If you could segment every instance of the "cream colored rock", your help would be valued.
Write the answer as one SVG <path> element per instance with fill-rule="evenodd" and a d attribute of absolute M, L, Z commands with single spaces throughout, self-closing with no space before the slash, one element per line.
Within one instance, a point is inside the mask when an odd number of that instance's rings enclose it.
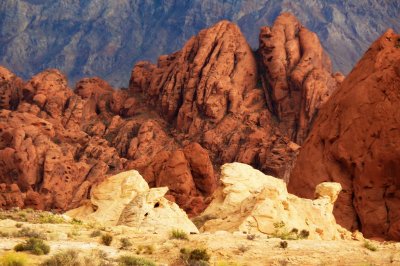
<path fill-rule="evenodd" d="M 332 204 L 337 200 L 339 194 L 342 189 L 342 187 L 340 183 L 328 182 L 324 182 L 316 186 L 315 192 L 315 196 L 316 198 L 327 197 L 329 198 Z"/>
<path fill-rule="evenodd" d="M 179 208 L 176 204 L 165 199 L 164 196 L 168 191 L 168 187 L 154 188 L 150 189 L 147 183 L 137 171 L 133 170 L 114 175 L 108 178 L 97 186 L 92 189 L 90 202 L 78 208 L 68 211 L 66 214 L 71 217 L 86 221 L 95 222 L 107 226 L 124 225 L 134 227 L 142 231 L 153 232 L 162 232 L 169 231 L 173 229 L 180 229 L 190 233 L 198 233 L 198 229 L 190 220 L 185 212 Z"/>
<path fill-rule="evenodd" d="M 351 239 L 351 233 L 337 225 L 332 213 L 334 201 L 340 191 L 340 187 L 334 183 L 323 184 L 320 188 L 319 193 L 322 197 L 315 200 L 304 199 L 288 193 L 285 184 L 282 180 L 264 174 L 248 165 L 236 163 L 222 165 L 221 178 L 224 187 L 218 191 L 210 205 L 201 216 L 207 220 L 202 227 L 202 231 L 216 232 L 222 230 L 234 232 L 239 230 L 248 233 L 261 233 L 275 236 L 288 233 L 293 229 L 309 231 L 309 239 L 333 240 L 338 239 Z"/>

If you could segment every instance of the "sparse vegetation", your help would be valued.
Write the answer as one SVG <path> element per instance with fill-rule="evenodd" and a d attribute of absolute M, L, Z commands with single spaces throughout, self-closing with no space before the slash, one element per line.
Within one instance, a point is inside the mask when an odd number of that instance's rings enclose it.
<path fill-rule="evenodd" d="M 44 224 L 42 223 L 58 224 L 63 223 L 67 223 L 67 222 L 62 216 L 46 212 L 44 212 L 40 214 L 39 219 L 39 223 Z"/>
<path fill-rule="evenodd" d="M 288 242 L 286 241 L 280 241 L 280 248 L 286 249 L 288 246 Z"/>
<path fill-rule="evenodd" d="M 99 230 L 95 230 L 91 232 L 90 237 L 94 238 L 95 237 L 99 237 L 101 235 L 101 231 Z"/>
<path fill-rule="evenodd" d="M 5 237 L 3 238 L 8 237 L 10 236 L 10 233 L 1 231 L 0 233 L 0 237 Z"/>
<path fill-rule="evenodd" d="M 28 227 L 23 227 L 25 228 L 21 228 L 18 232 L 14 233 L 14 237 L 25 237 L 41 239 L 45 240 L 47 239 L 45 234 L 42 232 L 36 231 Z"/>
<path fill-rule="evenodd" d="M 29 262 L 27 256 L 24 254 L 12 252 L 11 252 L 3 255 L 0 259 L 0 265 L 5 266 L 24 266 L 29 265 Z"/>
<path fill-rule="evenodd" d="M 189 240 L 187 233 L 184 231 L 179 229 L 175 229 L 171 231 L 170 236 L 171 239 L 188 240 Z"/>
<path fill-rule="evenodd" d="M 305 229 L 301 230 L 300 234 L 298 235 L 299 239 L 307 239 L 309 236 L 310 232 L 307 230 L 303 230 Z"/>
<path fill-rule="evenodd" d="M 239 251 L 243 253 L 249 250 L 249 247 L 244 245 L 240 245 L 238 248 Z"/>
<path fill-rule="evenodd" d="M 120 238 L 120 241 L 121 247 L 119 248 L 125 250 L 130 248 L 132 245 L 131 241 L 127 238 L 122 238 L 121 240 Z"/>
<path fill-rule="evenodd" d="M 43 262 L 40 266 L 57 266 L 61 265 L 66 266 L 73 266 L 82 265 L 80 262 L 79 258 L 79 254 L 77 251 L 73 250 L 68 250 L 64 251 L 61 251 L 55 254 L 51 257 Z"/>
<path fill-rule="evenodd" d="M 21 223 L 17 223 L 14 225 L 18 228 L 20 228 L 24 225 Z"/>
<path fill-rule="evenodd" d="M 377 251 L 377 247 L 375 245 L 368 241 L 365 241 L 363 246 L 371 251 Z"/>
<path fill-rule="evenodd" d="M 301 230 L 299 234 L 299 232 L 298 228 L 293 228 L 290 232 L 287 228 L 284 222 L 283 221 L 274 223 L 275 232 L 271 235 L 274 237 L 279 238 L 283 240 L 288 240 L 307 239 L 309 236 L 309 231 L 305 230 Z"/>
<path fill-rule="evenodd" d="M 154 246 L 152 245 L 139 245 L 136 252 L 138 254 L 153 254 L 154 250 Z"/>
<path fill-rule="evenodd" d="M 249 240 L 254 240 L 256 236 L 255 234 L 247 234 L 246 238 Z"/>
<path fill-rule="evenodd" d="M 121 256 L 118 260 L 119 266 L 155 266 L 157 265 L 153 262 L 149 260 L 132 256 Z"/>
<path fill-rule="evenodd" d="M 206 249 L 197 249 L 197 248 L 192 250 L 185 248 L 184 248 L 180 250 L 181 256 L 181 258 L 185 264 L 186 265 L 209 265 L 210 256 L 207 251 Z"/>
<path fill-rule="evenodd" d="M 80 230 L 79 226 L 76 225 L 75 224 L 70 232 L 68 232 L 67 236 L 68 234 L 68 237 L 72 238 L 76 238 L 75 237 L 80 235 L 81 233 L 80 234 Z"/>
<path fill-rule="evenodd" d="M 101 237 L 101 242 L 103 245 L 110 246 L 113 240 L 113 236 L 111 234 L 107 233 L 105 235 L 104 233 Z"/>
<path fill-rule="evenodd" d="M 99 250 L 94 250 L 89 254 L 84 256 L 79 251 L 70 249 L 71 250 L 67 250 L 61 251 L 55 254 L 43 262 L 40 266 L 100 266 L 115 265 L 111 264 L 107 256 L 103 251 Z"/>
<path fill-rule="evenodd" d="M 42 239 L 34 238 L 29 238 L 29 239 L 24 242 L 26 243 L 22 243 L 18 244 L 14 247 L 14 250 L 18 252 L 23 251 L 28 251 L 36 255 L 41 255 L 48 254 L 50 251 L 50 246 L 45 243 Z"/>

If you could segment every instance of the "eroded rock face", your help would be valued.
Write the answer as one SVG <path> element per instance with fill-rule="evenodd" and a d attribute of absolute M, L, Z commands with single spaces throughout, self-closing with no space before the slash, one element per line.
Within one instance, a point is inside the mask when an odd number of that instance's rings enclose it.
<path fill-rule="evenodd" d="M 272 27 L 261 27 L 260 38 L 260 42 L 258 52 L 260 55 L 260 63 L 264 90 L 266 95 L 270 110 L 277 116 L 280 121 L 280 127 L 296 143 L 301 144 L 307 135 L 312 121 L 322 105 L 336 88 L 340 80 L 340 74 L 334 75 L 332 73 L 330 60 L 323 49 L 321 44 L 316 34 L 303 27 L 299 21 L 291 13 L 283 13 L 276 20 Z"/>
<path fill-rule="evenodd" d="M 153 159 L 161 158 L 163 153 L 179 154 L 182 150 L 175 140 L 170 134 L 165 121 L 156 113 L 139 103 L 126 90 L 115 91 L 106 82 L 96 78 L 85 79 L 77 83 L 74 93 L 68 86 L 64 75 L 56 70 L 48 70 L 33 77 L 29 82 L 25 83 L 7 70 L 2 68 L 1 75 L 0 93 L 8 97 L 1 98 L 0 123 L 0 185 L 0 203 L 3 208 L 15 206 L 51 210 L 64 211 L 78 206 L 88 199 L 91 187 L 105 179 L 108 175 L 127 169 L 137 169 L 148 174 L 152 169 L 157 174 L 157 182 L 148 180 L 152 186 L 170 185 L 173 196 L 170 199 L 175 199 L 189 212 L 193 214 L 201 212 L 206 206 L 204 198 L 210 196 L 217 186 L 212 164 L 206 151 L 198 144 L 187 144 L 186 155 L 183 159 L 185 182 L 192 185 L 186 193 L 180 194 L 182 185 L 179 157 L 172 156 L 168 165 L 171 169 L 167 170 L 162 163 L 154 169 Z"/>
<path fill-rule="evenodd" d="M 146 62 L 139 62 L 132 71 L 129 89 L 114 90 L 107 82 L 95 77 L 83 79 L 71 91 L 64 75 L 56 69 L 50 69 L 36 75 L 25 83 L 6 69 L 0 68 L 0 164 L 4 166 L 0 171 L 2 203 L 5 208 L 15 205 L 62 211 L 77 207 L 89 198 L 92 187 L 109 176 L 125 170 L 136 169 L 142 174 L 150 186 L 169 186 L 168 198 L 175 201 L 192 216 L 203 211 L 217 186 L 218 174 L 213 169 L 227 162 L 237 161 L 249 164 L 264 172 L 287 180 L 295 157 L 299 148 L 291 135 L 298 127 L 283 119 L 279 122 L 269 105 L 279 106 L 276 98 L 266 96 L 260 80 L 257 63 L 254 54 L 237 26 L 227 21 L 223 21 L 191 38 L 181 50 L 173 54 L 160 57 L 157 66 Z M 311 77 L 314 69 L 326 71 L 322 49 L 312 33 L 311 41 L 305 41 L 307 55 L 299 52 L 299 61 L 294 64 L 295 70 Z M 307 93 L 316 93 L 309 106 L 314 110 L 319 103 L 319 90 L 309 89 Z M 329 83 L 331 79 L 312 79 L 310 88 L 318 87 L 315 82 Z M 285 24 L 288 28 L 299 27 L 293 19 Z M 313 58 L 311 63 L 306 60 L 309 56 Z M 288 105 L 302 100 L 297 98 Z M 285 15 L 277 21 L 285 20 Z M 297 127 L 289 131 L 290 126 Z M 311 120 L 307 120 L 307 128 Z"/>
<path fill-rule="evenodd" d="M 400 77 L 400 36 L 389 30 L 373 44 L 342 84 L 341 88 L 332 96 L 320 111 L 309 137 L 302 147 L 289 182 L 289 191 L 303 197 L 313 198 L 314 187 L 321 182 L 332 181 L 341 183 L 343 190 L 335 204 L 334 213 L 338 223 L 351 230 L 360 229 L 366 237 L 374 237 L 400 240 L 400 167 L 400 119 L 400 99 L 399 95 Z"/>
<path fill-rule="evenodd" d="M 211 203 L 201 216 L 196 219 L 202 220 L 202 216 L 208 219 L 201 228 L 202 231 L 216 231 L 221 230 L 246 232 L 250 234 L 259 233 L 275 236 L 281 233 L 289 233 L 293 229 L 309 231 L 308 238 L 328 240 L 341 239 L 350 239 L 352 234 L 336 224 L 332 211 L 335 198 L 330 196 L 339 194 L 341 189 L 340 184 L 333 183 L 325 184 L 323 189 L 319 189 L 319 196 L 316 200 L 303 199 L 288 193 L 284 182 L 274 177 L 265 175 L 261 172 L 247 165 L 238 163 L 224 164 L 221 170 L 221 179 L 223 186 Z"/>
<path fill-rule="evenodd" d="M 137 228 L 142 231 L 159 232 L 169 232 L 173 229 L 179 229 L 189 233 L 198 233 L 198 229 L 189 219 L 186 213 L 174 203 L 167 200 L 164 196 L 168 189 L 167 187 L 152 188 L 150 189 L 147 183 L 137 171 L 133 171 L 123 172 L 117 175 L 109 177 L 104 181 L 93 188 L 91 192 L 90 201 L 78 208 L 68 211 L 66 214 L 71 217 L 90 222 L 94 222 L 108 226 L 125 225 Z"/>
<path fill-rule="evenodd" d="M 160 57 L 157 66 L 144 62 L 138 63 L 133 70 L 130 82 L 130 91 L 136 95 L 140 95 L 164 117 L 169 123 L 174 125 L 176 129 L 174 136 L 180 141 L 195 141 L 208 150 L 212 162 L 218 165 L 227 162 L 238 161 L 250 164 L 264 171 L 281 177 L 285 176 L 286 170 L 295 155 L 296 150 L 285 134 L 280 132 L 267 107 L 264 94 L 261 87 L 257 85 L 258 73 L 256 60 L 251 49 L 237 26 L 227 21 L 223 21 L 210 28 L 202 31 L 196 36 L 190 39 L 182 50 L 171 55 Z"/>
<path fill-rule="evenodd" d="M 169 187 L 169 198 L 172 199 L 188 212 L 193 215 L 199 214 L 207 206 L 203 199 L 211 195 L 216 188 L 217 182 L 216 177 L 214 174 L 213 166 L 209 158 L 207 151 L 201 147 L 198 143 L 191 143 L 182 149 L 171 151 L 163 151 L 157 154 L 144 172 L 144 177 L 148 183 L 157 187 Z"/>

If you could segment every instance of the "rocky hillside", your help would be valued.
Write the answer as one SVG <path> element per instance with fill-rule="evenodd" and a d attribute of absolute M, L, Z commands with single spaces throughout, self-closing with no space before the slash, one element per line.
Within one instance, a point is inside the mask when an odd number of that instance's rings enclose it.
<path fill-rule="evenodd" d="M 252 47 L 256 49 L 258 45 L 259 27 L 271 24 L 282 11 L 289 11 L 296 15 L 305 25 L 320 36 L 323 45 L 331 56 L 335 69 L 347 73 L 370 44 L 389 27 L 400 30 L 400 5 L 398 1 L 371 0 L 350 1 L 326 0 L 309 1 L 237 0 L 230 1 L 200 0 L 181 1 L 173 0 L 162 1 L 132 0 L 113 1 L 101 0 L 75 1 L 60 1 L 26 0 L 22 1 L 4 0 L 0 4 L 0 64 L 12 69 L 16 74 L 26 79 L 47 68 L 56 68 L 66 73 L 72 85 L 84 76 L 99 76 L 116 86 L 127 86 L 129 73 L 134 63 L 143 59 L 155 61 L 159 55 L 168 54 L 180 49 L 191 36 L 223 19 L 228 19 L 238 24 Z"/>
<path fill-rule="evenodd" d="M 92 186 L 111 174 L 127 169 L 137 169 L 151 186 L 168 186 L 170 190 L 168 197 L 192 215 L 200 213 L 206 206 L 217 185 L 217 174 L 213 169 L 224 163 L 237 161 L 249 164 L 265 172 L 278 177 L 287 178 L 298 147 L 296 140 L 302 141 L 307 134 L 311 121 L 323 101 L 336 87 L 339 82 L 330 71 L 330 61 L 326 56 L 316 35 L 303 27 L 293 15 L 284 12 L 272 28 L 264 28 L 261 35 L 258 61 L 237 25 L 225 20 L 191 38 L 180 51 L 170 55 L 160 57 L 156 66 L 148 62 L 140 62 L 133 69 L 128 90 L 115 90 L 107 83 L 98 78 L 86 78 L 79 81 L 73 91 L 68 87 L 66 77 L 57 70 L 49 69 L 34 76 L 26 83 L 5 68 L 1 68 L 0 101 L 0 154 L 1 206 L 6 207 L 14 206 L 63 211 L 80 205 L 89 197 Z M 259 64 L 265 73 L 272 71 L 279 61 L 271 58 L 281 58 L 290 57 L 291 63 L 274 76 L 261 78 L 258 73 Z M 291 75 L 295 82 L 274 87 L 274 92 L 270 95 L 268 88 L 271 84 L 277 84 Z M 282 49 L 288 42 L 292 44 L 290 52 Z M 308 108 L 291 108 L 294 102 Z M 299 128 L 292 128 L 287 135 L 285 129 L 292 127 L 301 124 Z M 290 33 L 287 41 L 283 41 L 282 36 Z"/>
<path fill-rule="evenodd" d="M 389 30 L 374 43 L 334 94 L 320 111 L 309 137 L 302 147 L 290 179 L 289 190 L 299 195 L 314 198 L 314 187 L 322 182 L 329 181 L 340 182 L 344 188 L 335 207 L 335 215 L 339 223 L 352 230 L 361 229 L 367 237 L 376 237 L 400 240 L 400 211 L 398 207 L 400 203 L 400 113 L 399 109 L 400 103 L 400 36 Z"/>

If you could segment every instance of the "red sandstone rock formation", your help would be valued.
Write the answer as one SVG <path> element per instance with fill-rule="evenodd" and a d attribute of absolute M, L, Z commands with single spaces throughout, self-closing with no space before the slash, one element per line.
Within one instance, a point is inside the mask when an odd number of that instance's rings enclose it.
<path fill-rule="evenodd" d="M 74 91 L 68 88 L 66 78 L 58 70 L 50 69 L 38 74 L 26 83 L 4 68 L 0 68 L 0 181 L 0 204 L 4 207 L 15 206 L 62 210 L 76 207 L 88 198 L 91 187 L 111 174 L 129 169 L 138 169 L 151 186 L 169 186 L 170 192 L 169 197 L 191 214 L 197 214 L 203 210 L 217 185 L 217 179 L 213 169 L 224 163 L 237 161 L 249 164 L 269 174 L 287 179 L 298 147 L 292 140 L 301 139 L 305 136 L 313 115 L 336 84 L 329 71 L 329 64 L 315 35 L 302 28 L 294 18 L 283 15 L 276 24 L 295 30 L 304 31 L 300 38 L 289 35 L 299 43 L 293 51 L 298 57 L 289 68 L 270 77 L 265 72 L 263 78 L 269 80 L 264 84 L 274 84 L 275 80 L 287 79 L 291 74 L 293 81 L 288 82 L 289 95 L 283 100 L 264 93 L 269 87 L 262 88 L 255 55 L 237 26 L 227 21 L 223 21 L 191 38 L 182 50 L 167 56 L 161 56 L 156 66 L 146 62 L 140 62 L 133 68 L 129 90 L 115 90 L 100 78 L 86 78 L 77 83 Z M 262 33 L 260 53 L 266 65 L 263 69 L 270 71 L 276 65 L 270 65 L 268 59 L 270 46 L 283 47 L 286 42 L 281 40 L 282 32 L 274 29 L 282 26 L 275 26 L 271 29 L 279 37 L 269 39 Z M 277 48 L 272 53 L 277 56 L 287 55 Z M 298 103 L 303 105 L 303 109 L 291 106 Z"/>
<path fill-rule="evenodd" d="M 180 142 L 194 141 L 199 143 L 210 152 L 210 157 L 214 164 L 219 164 L 235 161 L 244 162 L 273 175 L 283 177 L 286 169 L 295 154 L 295 147 L 285 135 L 280 132 L 267 107 L 262 88 L 257 86 L 258 74 L 256 59 L 251 49 L 237 26 L 227 21 L 222 21 L 209 29 L 201 31 L 198 35 L 190 39 L 183 49 L 171 55 L 160 57 L 157 67 L 145 62 L 138 63 L 133 70 L 130 85 L 130 91 L 136 95 L 142 96 L 149 105 L 154 107 L 158 112 L 167 121 L 175 127 L 174 136 Z"/>
<path fill-rule="evenodd" d="M 276 20 L 273 27 L 265 27 L 261 28 L 260 37 L 260 43 L 258 51 L 260 55 L 261 75 L 266 96 L 269 108 L 278 118 L 280 122 L 280 128 L 296 143 L 301 144 L 307 135 L 312 121 L 323 103 L 328 99 L 330 95 L 336 88 L 341 74 L 336 74 L 337 78 L 332 74 L 331 65 L 331 61 L 324 51 L 316 34 L 303 27 L 295 17 L 289 13 L 283 13 Z"/>
<path fill-rule="evenodd" d="M 340 224 L 351 230 L 361 229 L 366 237 L 376 237 L 400 240 L 400 102 L 400 36 L 396 34 L 389 30 L 373 44 L 342 84 L 341 88 L 332 96 L 320 111 L 309 137 L 303 145 L 290 179 L 289 190 L 300 196 L 312 198 L 315 186 L 323 181 L 332 181 L 341 183 L 343 188 L 336 203 L 334 212 L 337 220 Z"/>

